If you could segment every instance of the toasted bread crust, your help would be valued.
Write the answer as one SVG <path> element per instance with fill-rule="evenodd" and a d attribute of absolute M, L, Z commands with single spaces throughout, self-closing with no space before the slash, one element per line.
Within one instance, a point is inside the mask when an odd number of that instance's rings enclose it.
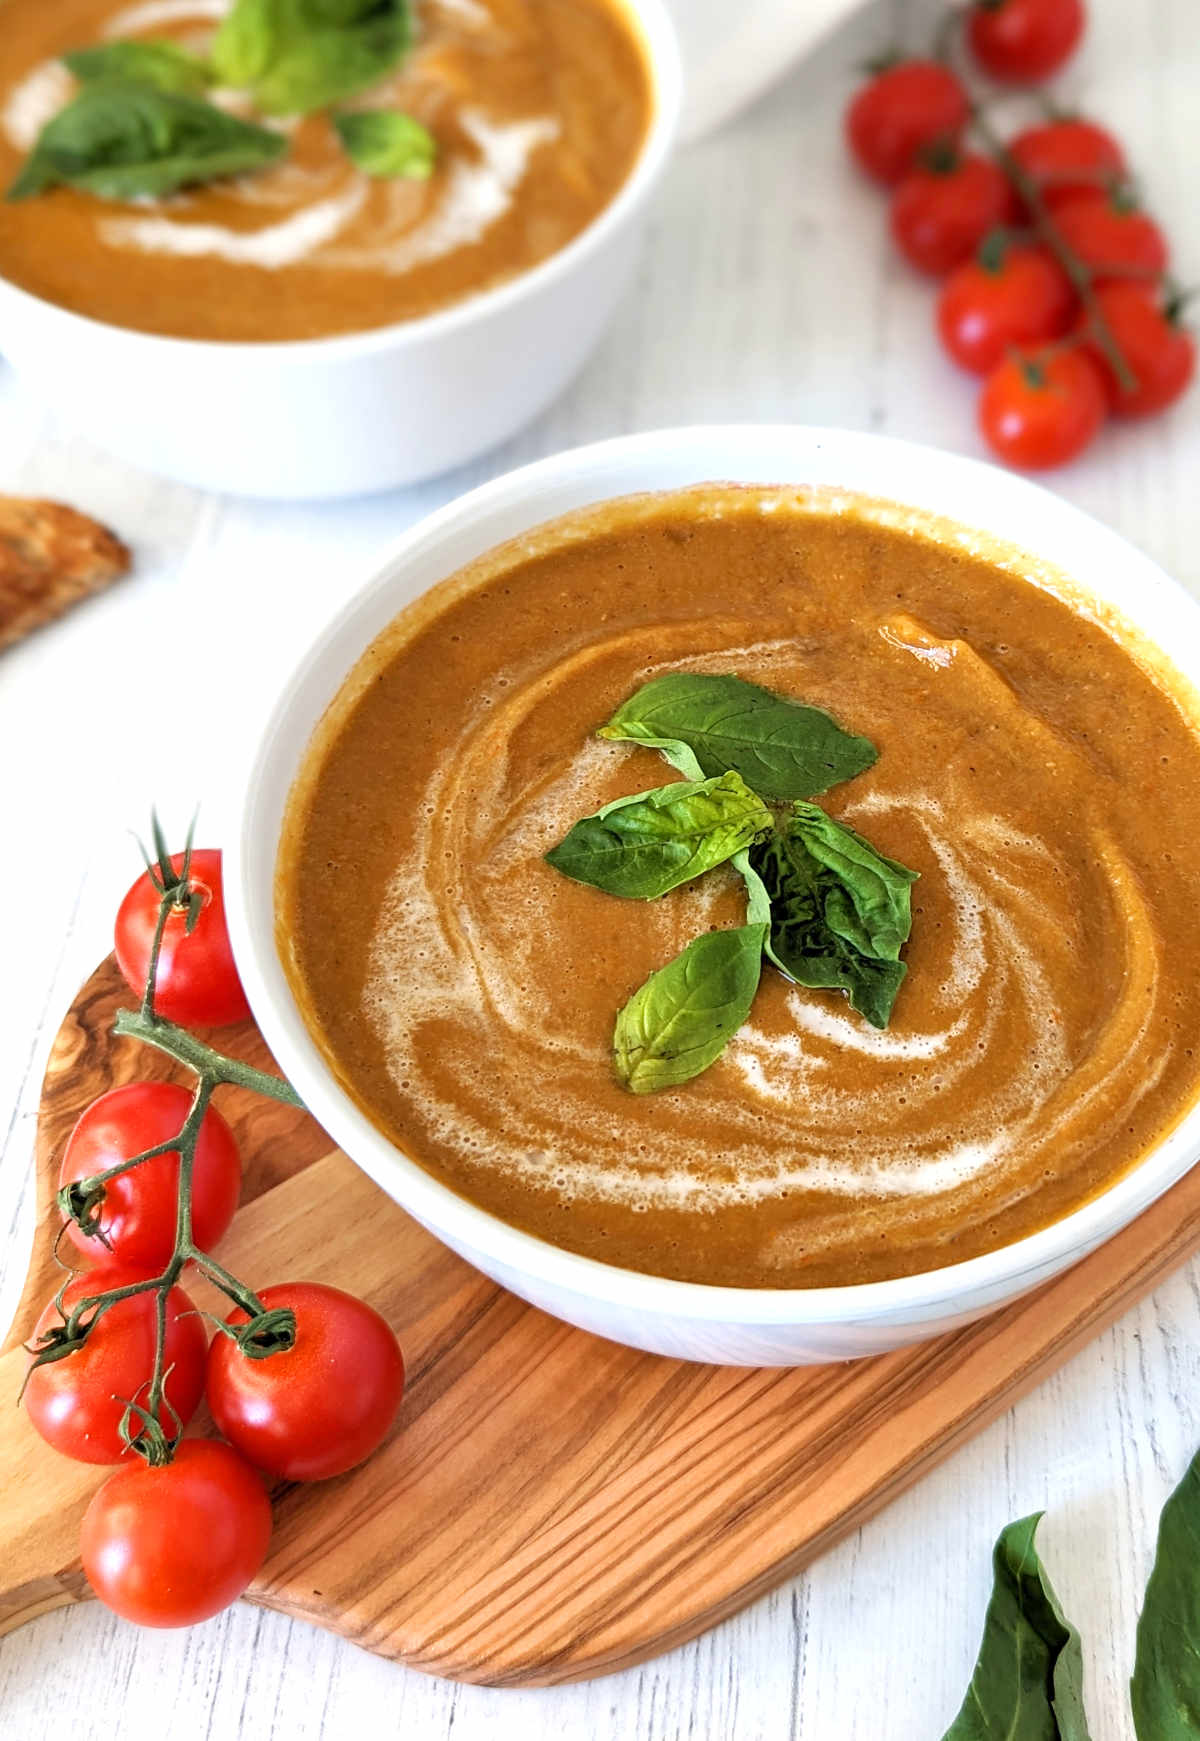
<path fill-rule="evenodd" d="M 131 560 L 128 548 L 107 529 L 79 511 L 58 502 L 0 495 L 0 649 L 7 647 L 128 572 Z"/>

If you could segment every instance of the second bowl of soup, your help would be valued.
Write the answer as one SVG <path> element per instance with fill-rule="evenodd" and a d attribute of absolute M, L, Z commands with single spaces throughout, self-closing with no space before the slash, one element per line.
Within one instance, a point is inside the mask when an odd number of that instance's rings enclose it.
<path fill-rule="evenodd" d="M 1195 647 L 1195 606 L 1132 550 L 1057 500 L 986 467 L 869 438 L 782 431 L 694 432 L 605 445 L 500 480 L 420 528 L 307 661 L 257 758 L 234 875 L 236 944 L 252 1001 L 276 1053 L 342 1146 L 435 1231 L 507 1285 L 575 1322 L 645 1347 L 708 1359 L 787 1360 L 868 1352 L 957 1323 L 1071 1263 L 1167 1186 L 1196 1155 L 1200 951 L 1190 919 L 1200 890 L 1200 741 L 1192 671 L 1158 650 Z"/>

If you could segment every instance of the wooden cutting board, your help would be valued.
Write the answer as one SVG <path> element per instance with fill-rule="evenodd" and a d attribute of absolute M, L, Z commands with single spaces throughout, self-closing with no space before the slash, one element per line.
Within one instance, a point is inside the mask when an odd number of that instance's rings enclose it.
<path fill-rule="evenodd" d="M 244 1205 L 219 1255 L 254 1287 L 286 1279 L 325 1280 L 366 1296 L 397 1328 L 408 1360 L 409 1388 L 394 1436 L 363 1468 L 328 1484 L 278 1487 L 274 1545 L 249 1599 L 320 1624 L 374 1651 L 432 1673 L 493 1685 L 544 1685 L 616 1671 L 688 1640 L 779 1583 L 859 1524 L 1060 1364 L 1200 1246 L 1200 1167 L 1111 1244 L 1028 1299 L 970 1328 L 906 1351 L 853 1363 L 787 1371 L 702 1367 L 645 1356 L 566 1327 L 501 1290 L 440 1246 L 361 1174 L 306 1115 L 229 1089 L 219 1091 L 246 1163 Z M 157 1052 L 108 1035 L 114 1009 L 129 998 L 110 959 L 83 988 L 58 1035 L 45 1078 L 36 1150 L 40 1214 L 36 1248 L 15 1323 L 0 1359 L 0 1634 L 47 1610 L 88 1597 L 77 1553 L 78 1520 L 104 1473 L 52 1453 L 13 1405 L 27 1359 L 20 1346 L 55 1287 L 53 1186 L 62 1145 L 79 1111 L 107 1086 L 174 1070 Z M 270 1064 L 258 1032 L 250 1026 L 221 1035 L 227 1050 Z M 188 1282 L 199 1303 L 218 1303 Z"/>

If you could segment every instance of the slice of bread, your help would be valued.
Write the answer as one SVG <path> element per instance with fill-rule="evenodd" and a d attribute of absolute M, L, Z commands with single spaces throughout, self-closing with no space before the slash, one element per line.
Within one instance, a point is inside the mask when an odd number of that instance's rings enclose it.
<path fill-rule="evenodd" d="M 65 505 L 51 501 L 0 495 L 0 650 L 56 618 L 81 599 L 91 596 L 128 572 L 131 561 L 129 550 L 114 534 L 89 517 Z"/>

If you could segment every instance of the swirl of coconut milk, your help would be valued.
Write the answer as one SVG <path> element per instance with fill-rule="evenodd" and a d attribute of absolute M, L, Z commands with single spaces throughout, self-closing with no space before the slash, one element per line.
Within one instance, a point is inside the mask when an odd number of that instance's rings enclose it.
<path fill-rule="evenodd" d="M 1157 941 L 1134 876 L 1099 828 L 1090 840 L 1128 953 L 1123 986 L 1090 1035 L 1068 1039 L 1057 1022 L 1055 976 L 1077 971 L 1071 941 L 1038 916 L 1053 849 L 994 814 L 955 808 L 952 821 L 935 792 L 891 793 L 879 784 L 846 815 L 869 831 L 870 817 L 900 810 L 923 831 L 931 855 L 921 904 L 939 913 L 941 975 L 921 1027 L 873 1031 L 840 997 L 795 988 L 786 994 L 787 1024 L 766 1029 L 756 1017 L 731 1042 L 722 1065 L 678 1094 L 636 1098 L 595 1093 L 599 1072 L 608 1081 L 608 1050 L 573 1022 L 569 998 L 557 1009 L 530 998 L 546 942 L 538 861 L 574 820 L 605 802 L 624 748 L 592 739 L 570 762 L 513 785 L 506 747 L 561 685 L 616 653 L 649 676 L 657 667 L 652 627 L 590 641 L 532 683 L 497 679 L 424 795 L 416 844 L 397 869 L 378 918 L 363 997 L 365 1015 L 386 1049 L 390 1075 L 432 1139 L 473 1163 L 571 1200 L 704 1211 L 813 1191 L 833 1201 L 901 1206 L 955 1197 L 984 1185 L 993 1196 L 1028 1166 L 1031 1147 L 1050 1152 L 1119 1074 L 1128 1105 L 1153 1088 L 1163 1064 L 1145 1044 L 1153 1009 Z M 664 962 L 708 924 L 738 922 L 734 878 L 725 870 L 644 909 Z M 685 663 L 765 679 L 796 645 L 732 639 L 720 654 Z M 1021 1064 L 995 1067 L 995 1048 L 1014 1053 Z M 709 1143 L 696 1143 L 697 1122 L 712 1133 Z"/>
<path fill-rule="evenodd" d="M 476 151 L 471 159 L 455 158 L 433 184 L 405 180 L 373 181 L 348 162 L 307 170 L 290 161 L 253 175 L 222 181 L 222 193 L 249 215 L 267 213 L 258 226 L 195 222 L 187 192 L 146 204 L 150 211 L 101 218 L 100 237 L 113 249 L 190 259 L 213 258 L 272 271 L 302 263 L 334 271 L 372 269 L 399 275 L 481 241 L 510 208 L 536 153 L 559 136 L 560 125 L 552 115 L 500 122 L 469 106 L 458 109 L 458 122 Z M 45 124 L 71 99 L 75 83 L 59 60 L 37 66 L 10 92 L 0 109 L 0 128 L 18 150 L 30 152 Z M 194 47 L 203 51 L 211 37 L 211 26 L 228 11 L 230 0 L 146 0 L 117 12 L 109 21 L 104 35 L 118 38 L 170 25 L 197 25 Z M 491 14 L 475 0 L 437 0 L 441 8 L 460 30 L 476 31 L 491 23 Z M 404 73 L 440 89 L 437 57 L 417 49 Z M 211 100 L 239 114 L 247 109 L 240 92 L 215 91 Z M 284 207 L 285 216 L 271 218 L 271 207 Z M 290 122 L 269 122 L 280 131 L 290 130 Z"/>

